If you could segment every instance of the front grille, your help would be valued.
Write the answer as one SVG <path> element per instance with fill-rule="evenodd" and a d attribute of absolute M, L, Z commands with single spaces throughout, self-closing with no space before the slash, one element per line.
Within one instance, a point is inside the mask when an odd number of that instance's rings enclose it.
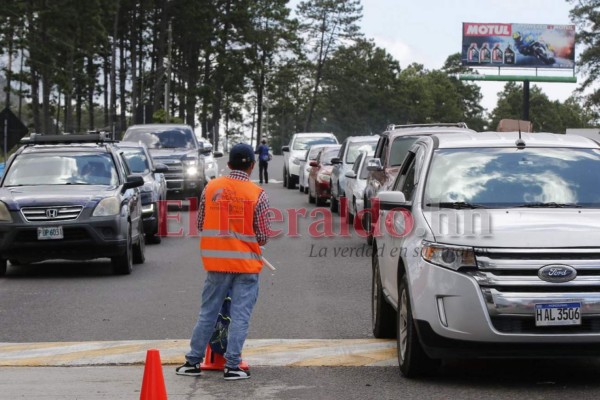
<path fill-rule="evenodd" d="M 50 207 L 30 207 L 22 208 L 21 212 L 25 220 L 29 222 L 62 221 L 72 221 L 77 219 L 83 208 L 82 206 L 52 206 Z"/>
<path fill-rule="evenodd" d="M 170 169 L 164 174 L 167 185 L 167 189 L 175 190 L 179 189 L 183 189 L 183 183 L 184 177 L 183 170 L 183 166 L 181 161 L 176 159 L 156 159 L 166 165 Z"/>
<path fill-rule="evenodd" d="M 525 334 L 573 334 L 600 333 L 600 248 L 532 249 L 488 249 L 474 249 L 478 268 L 464 271 L 464 273 L 474 278 L 479 285 L 494 328 L 502 333 Z M 581 302 L 582 324 L 573 326 L 552 326 L 536 327 L 534 309 L 536 304 L 556 303 L 566 301 Z M 538 275 L 540 269 L 551 264 L 568 265 L 577 271 L 576 277 L 569 282 L 549 282 L 541 279 Z"/>
<path fill-rule="evenodd" d="M 504 333 L 523 334 L 559 334 L 582 333 L 600 333 L 600 317 L 595 316 L 591 317 L 582 317 L 581 325 L 565 326 L 546 326 L 536 327 L 534 318 L 508 317 L 495 317 L 491 318 L 494 328 L 499 331 Z"/>

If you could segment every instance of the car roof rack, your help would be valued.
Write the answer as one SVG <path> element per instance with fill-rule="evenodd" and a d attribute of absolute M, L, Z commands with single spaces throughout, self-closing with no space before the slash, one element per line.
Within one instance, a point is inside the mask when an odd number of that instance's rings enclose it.
<path fill-rule="evenodd" d="M 96 131 L 95 133 L 81 134 L 72 134 L 48 135 L 37 133 L 32 133 L 27 137 L 22 138 L 20 142 L 22 144 L 27 144 L 31 145 L 36 144 L 61 144 L 84 143 L 112 143 L 116 141 L 112 139 L 111 140 L 109 132 L 100 132 Z"/>
<path fill-rule="evenodd" d="M 398 125 L 392 124 L 388 125 L 386 130 L 388 131 L 400 129 L 420 128 L 443 127 L 452 127 L 468 129 L 467 123 L 462 122 L 455 123 L 441 123 L 419 124 L 410 124 Z"/>

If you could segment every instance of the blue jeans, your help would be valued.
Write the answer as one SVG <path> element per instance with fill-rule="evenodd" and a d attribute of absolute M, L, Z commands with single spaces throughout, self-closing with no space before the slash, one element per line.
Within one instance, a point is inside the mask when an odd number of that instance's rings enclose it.
<path fill-rule="evenodd" d="M 198 320 L 193 330 L 190 344 L 191 350 L 186 355 L 186 360 L 193 364 L 202 363 L 205 351 L 215 327 L 219 312 L 228 292 L 230 292 L 231 302 L 231 322 L 229 326 L 227 350 L 224 356 L 226 360 L 225 366 L 229 368 L 237 368 L 241 360 L 241 351 L 247 336 L 250 317 L 258 296 L 259 286 L 259 274 L 208 272 L 202 294 L 202 302 Z"/>

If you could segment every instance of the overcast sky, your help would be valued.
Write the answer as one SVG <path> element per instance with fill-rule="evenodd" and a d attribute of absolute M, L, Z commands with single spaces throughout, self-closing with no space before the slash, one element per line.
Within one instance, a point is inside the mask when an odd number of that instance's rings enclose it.
<path fill-rule="evenodd" d="M 462 39 L 462 22 L 554 24 L 571 24 L 569 12 L 573 5 L 563 0 L 362 0 L 363 10 L 363 18 L 360 24 L 366 37 L 374 40 L 377 46 L 384 48 L 400 62 L 402 68 L 414 62 L 422 64 L 429 69 L 440 69 L 449 55 L 461 51 Z M 577 88 L 577 84 L 559 83 L 535 83 L 553 100 L 565 100 Z M 502 90 L 505 82 L 479 82 L 484 96 L 482 105 L 490 111 L 495 107 L 498 92 Z M 290 0 L 290 5 L 293 9 L 300 0 Z M 518 70 L 514 73 L 521 76 L 524 71 Z M 579 53 L 576 47 L 576 58 Z"/>

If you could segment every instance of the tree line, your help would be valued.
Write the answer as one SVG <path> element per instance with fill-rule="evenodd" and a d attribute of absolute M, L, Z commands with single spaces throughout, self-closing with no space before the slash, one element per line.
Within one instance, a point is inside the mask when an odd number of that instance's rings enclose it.
<path fill-rule="evenodd" d="M 453 76 L 463 71 L 458 54 L 451 54 L 440 70 L 429 70 L 418 64 L 404 66 L 362 33 L 359 27 L 362 11 L 361 0 L 303 0 L 292 10 L 286 0 L 10 0 L 0 8 L 0 50 L 2 54 L 6 102 L 33 131 L 50 133 L 73 132 L 102 129 L 113 131 L 118 137 L 131 123 L 180 122 L 196 127 L 218 147 L 221 140 L 235 141 L 249 135 L 257 141 L 266 136 L 275 149 L 298 131 L 331 131 L 341 137 L 379 133 L 389 124 L 463 121 L 476 130 L 493 130 L 500 118 L 519 118 L 522 107 L 518 84 L 509 83 L 499 95 L 498 106 L 488 114 L 481 106 L 481 92 L 477 85 L 460 81 Z M 536 130 L 563 132 L 568 127 L 586 127 L 598 122 L 600 89 L 587 94 L 577 93 L 565 102 L 553 102 L 534 85 L 531 95 L 531 117 Z M 584 49 L 580 56 L 580 67 L 586 77 L 581 90 L 593 89 L 600 76 L 598 25 L 600 0 L 568 0 L 575 4 L 570 17 L 579 26 L 578 37 Z"/>

